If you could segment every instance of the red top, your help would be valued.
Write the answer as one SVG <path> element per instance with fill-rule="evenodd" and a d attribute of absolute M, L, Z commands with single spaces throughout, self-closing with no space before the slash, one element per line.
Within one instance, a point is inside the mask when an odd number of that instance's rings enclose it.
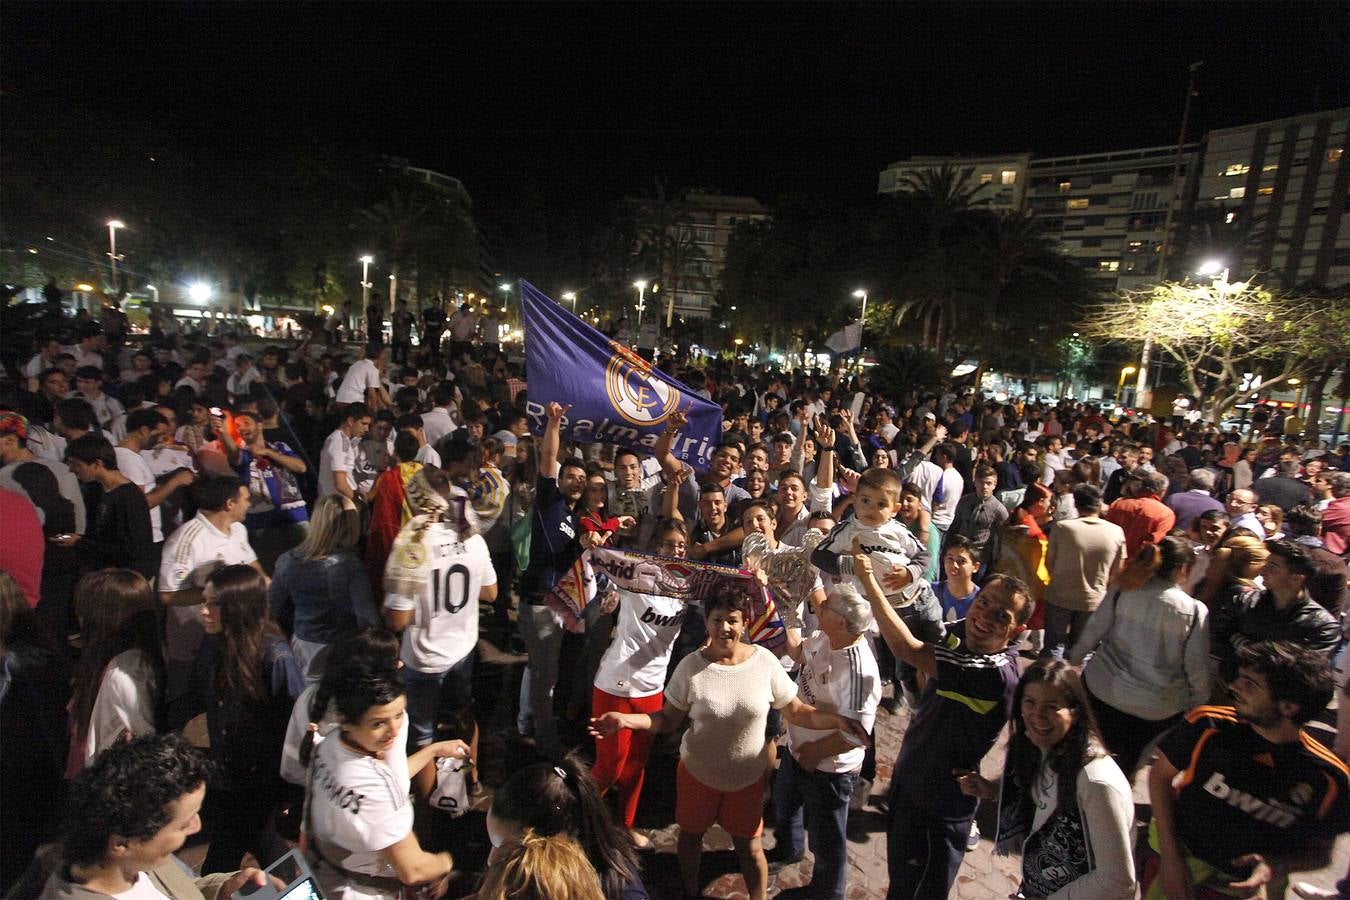
<path fill-rule="evenodd" d="M 31 608 L 35 608 L 40 598 L 41 575 L 45 553 L 45 539 L 34 505 L 26 496 L 8 489 L 0 489 L 0 521 L 5 522 L 5 539 L 0 542 L 0 569 L 11 575 L 18 584 Z"/>

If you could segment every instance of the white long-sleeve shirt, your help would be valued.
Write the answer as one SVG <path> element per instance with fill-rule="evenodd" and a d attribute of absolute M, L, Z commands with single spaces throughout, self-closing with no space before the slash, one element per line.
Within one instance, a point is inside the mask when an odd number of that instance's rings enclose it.
<path fill-rule="evenodd" d="M 1207 702 L 1210 692 L 1208 609 L 1179 587 L 1156 579 L 1137 590 L 1108 593 L 1069 652 L 1068 660 L 1076 665 L 1095 650 L 1083 673 L 1087 686 L 1099 700 L 1127 714 L 1155 722 Z"/>

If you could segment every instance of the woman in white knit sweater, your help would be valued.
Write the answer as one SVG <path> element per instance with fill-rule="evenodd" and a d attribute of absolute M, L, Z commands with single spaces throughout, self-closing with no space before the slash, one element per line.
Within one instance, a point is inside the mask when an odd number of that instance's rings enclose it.
<path fill-rule="evenodd" d="M 1208 609 L 1183 590 L 1195 554 L 1191 540 L 1171 534 L 1156 545 L 1145 544 L 1118 577 L 1116 588 L 1093 614 L 1066 658 L 1076 665 L 1091 653 L 1083 672 L 1091 704 L 1105 742 L 1128 777 L 1135 771 L 1144 748 L 1189 709 L 1208 702 L 1210 690 Z"/>
<path fill-rule="evenodd" d="M 1137 892 L 1132 853 L 1133 801 L 1129 783 L 1102 743 L 1082 680 L 1075 669 L 1063 660 L 1041 659 L 1024 673 L 1014 696 L 1015 717 L 1001 786 L 970 772 L 958 777 L 962 792 L 986 800 L 999 799 L 999 825 L 995 852 L 1021 852 L 1022 882 L 1017 896 L 1058 900 L 1133 900 Z"/>
<path fill-rule="evenodd" d="M 760 646 L 741 642 L 750 618 L 749 597 L 728 595 L 709 600 L 705 611 L 708 641 L 699 652 L 688 654 L 677 667 L 665 692 L 663 708 L 655 714 L 610 712 L 591 720 L 592 735 L 603 740 L 622 729 L 674 732 L 688 717 L 691 725 L 682 740 L 677 779 L 676 822 L 681 826 L 677 850 L 685 894 L 699 896 L 698 872 L 704 831 L 718 822 L 731 834 L 751 900 L 764 899 L 768 878 L 767 862 L 761 845 L 763 788 L 767 759 L 765 729 L 770 708 L 778 709 L 790 724 L 822 731 L 843 730 L 861 744 L 868 736 L 856 721 L 818 710 L 801 701 L 792 682 L 773 653 Z"/>

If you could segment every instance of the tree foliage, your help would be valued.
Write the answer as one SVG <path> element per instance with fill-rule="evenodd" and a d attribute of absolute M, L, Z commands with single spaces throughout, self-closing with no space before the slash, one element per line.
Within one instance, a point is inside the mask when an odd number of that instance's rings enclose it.
<path fill-rule="evenodd" d="M 1345 340 L 1350 337 L 1344 312 L 1328 306 L 1324 299 L 1309 294 L 1272 289 L 1256 283 L 1204 284 L 1165 282 L 1151 290 L 1126 292 L 1092 307 L 1079 325 L 1084 334 L 1101 340 L 1149 341 L 1179 365 L 1189 394 L 1206 399 L 1210 417 L 1218 419 L 1238 401 L 1244 373 L 1261 373 L 1264 387 L 1278 385 L 1311 371 L 1321 361 L 1344 357 Z"/>

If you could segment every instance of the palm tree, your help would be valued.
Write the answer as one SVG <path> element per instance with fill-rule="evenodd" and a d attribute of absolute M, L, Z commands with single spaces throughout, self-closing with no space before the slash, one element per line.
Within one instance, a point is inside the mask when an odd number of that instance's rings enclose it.
<path fill-rule="evenodd" d="M 901 267 L 900 292 L 906 309 L 922 319 L 923 345 L 941 354 L 945 341 L 961 316 L 962 308 L 968 306 L 975 292 L 971 283 L 971 246 L 969 226 L 970 213 L 984 185 L 972 184 L 973 170 L 944 163 L 936 168 L 922 170 L 906 177 L 905 182 L 915 208 L 923 222 L 924 245 Z"/>
<path fill-rule="evenodd" d="M 382 261 L 387 263 L 397 292 L 397 276 L 405 267 L 408 262 L 408 252 L 420 222 L 426 218 L 431 206 L 424 198 L 414 195 L 410 187 L 396 186 L 391 188 L 383 199 L 360 212 L 362 223 L 374 232 L 375 240 Z"/>

